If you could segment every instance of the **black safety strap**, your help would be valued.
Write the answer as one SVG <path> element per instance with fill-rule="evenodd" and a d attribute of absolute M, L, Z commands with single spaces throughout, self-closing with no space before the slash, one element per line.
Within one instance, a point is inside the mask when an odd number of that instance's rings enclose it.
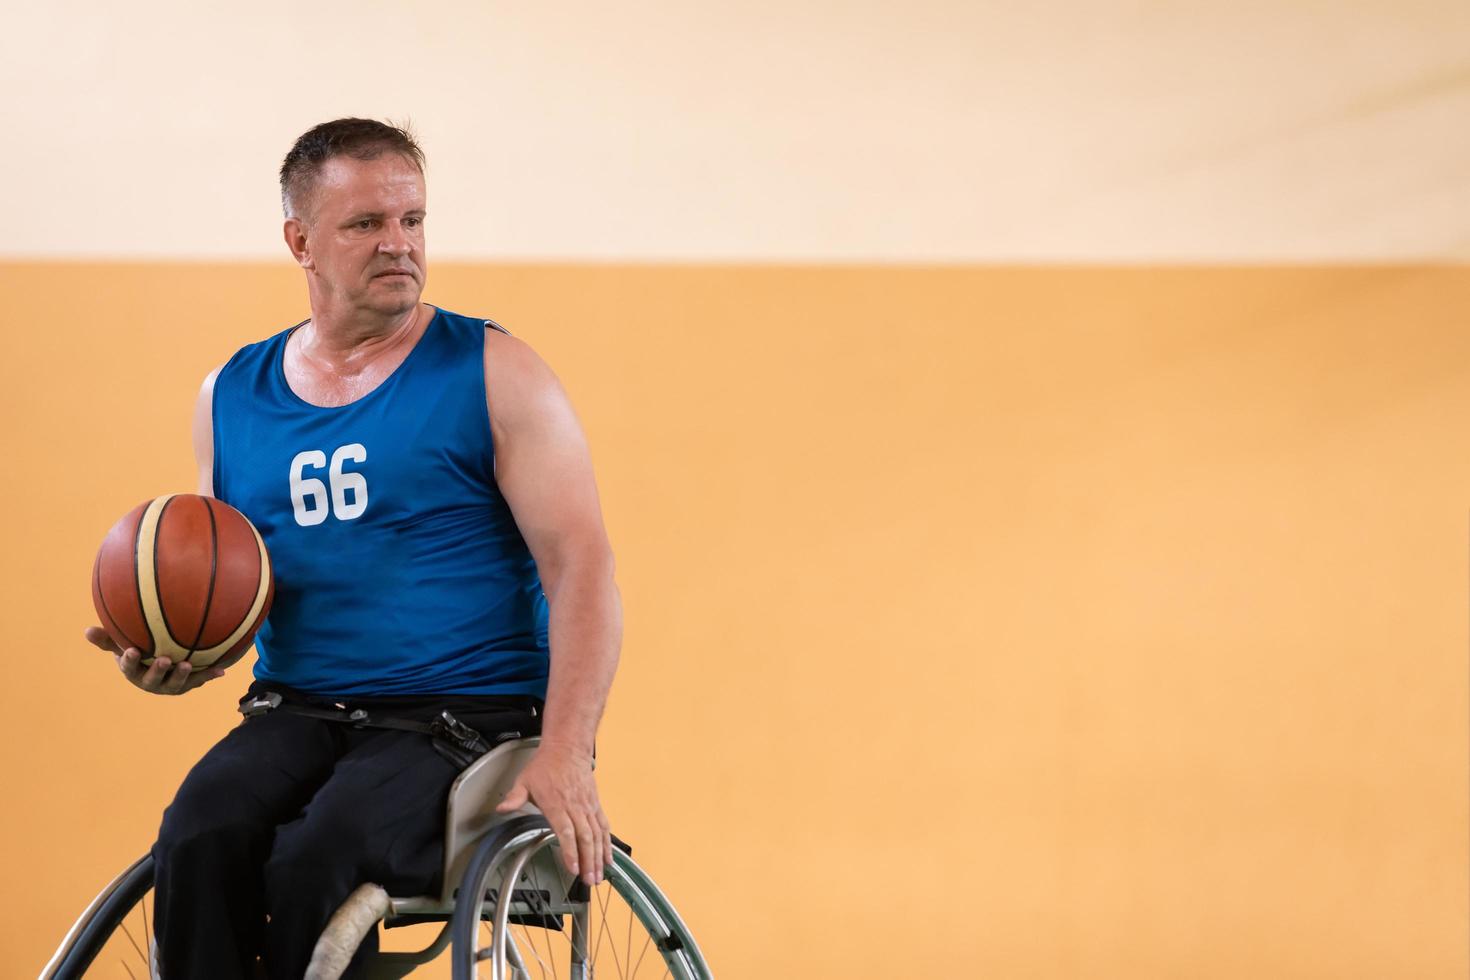
<path fill-rule="evenodd" d="M 442 755 L 463 768 L 493 747 L 479 732 L 455 718 L 450 711 L 444 710 L 431 722 L 421 722 L 398 718 L 374 716 L 363 708 L 333 709 L 286 699 L 279 692 L 269 691 L 241 702 L 238 711 L 248 719 L 274 710 L 346 724 L 356 728 L 375 728 L 415 732 L 428 735 Z M 495 739 L 496 744 L 520 737 L 520 732 L 501 732 Z"/>

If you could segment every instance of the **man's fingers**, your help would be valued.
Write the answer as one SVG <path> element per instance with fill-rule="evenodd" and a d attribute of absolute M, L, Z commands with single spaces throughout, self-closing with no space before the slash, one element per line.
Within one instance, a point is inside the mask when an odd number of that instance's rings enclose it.
<path fill-rule="evenodd" d="M 110 646 L 119 669 L 132 684 L 151 693 L 178 695 L 194 689 L 210 681 L 224 676 L 225 670 L 222 666 L 196 667 L 186 661 L 174 665 L 168 657 L 156 657 L 150 665 L 143 665 L 141 651 L 134 647 L 118 651 L 104 630 L 91 626 L 84 632 L 88 641 L 106 649 Z"/>
<path fill-rule="evenodd" d="M 156 657 L 138 682 L 139 686 L 151 692 L 158 692 L 166 675 L 172 665 L 172 661 L 166 657 Z"/>
<path fill-rule="evenodd" d="M 141 652 L 135 648 L 128 648 L 118 656 L 117 661 L 120 669 L 131 683 L 140 684 L 145 668 L 141 665 Z"/>
<path fill-rule="evenodd" d="M 571 875 L 578 876 L 580 869 L 579 844 L 577 838 L 577 833 L 574 824 L 569 816 L 564 815 L 550 821 L 561 844 L 561 853 L 564 866 Z"/>
<path fill-rule="evenodd" d="M 595 829 L 600 845 L 600 862 L 598 866 L 598 880 L 601 881 L 605 875 L 605 869 L 613 863 L 613 855 L 609 829 L 606 819 L 599 807 L 596 813 L 597 821 Z"/>
<path fill-rule="evenodd" d="M 580 862 L 578 832 L 571 812 L 561 800 L 539 800 L 538 805 L 549 825 L 556 835 L 559 844 L 562 862 L 569 874 L 575 876 L 579 874 Z"/>
<path fill-rule="evenodd" d="M 496 808 L 498 812 L 506 812 L 530 799 L 541 811 L 558 840 L 562 863 L 569 874 L 579 877 L 590 886 L 605 880 L 605 867 L 613 861 L 610 827 L 600 805 L 590 771 L 575 764 L 571 771 L 556 772 L 561 757 L 545 757 L 538 755 L 516 781 L 507 796 Z M 541 764 L 543 758 L 550 760 L 546 765 Z"/>
<path fill-rule="evenodd" d="M 504 813 L 514 810 L 524 805 L 527 801 L 529 794 L 523 782 L 517 780 L 502 802 L 496 806 L 496 812 Z"/>
<path fill-rule="evenodd" d="M 186 661 L 174 665 L 168 657 L 156 657 L 149 666 L 143 666 L 141 650 L 131 647 L 115 656 L 119 669 L 132 684 L 148 692 L 164 695 L 178 695 L 194 689 L 210 681 L 224 676 L 226 670 L 216 667 L 196 667 Z"/>
<path fill-rule="evenodd" d="M 591 871 L 593 876 L 591 884 L 595 885 L 601 881 L 604 874 L 604 870 L 608 856 L 605 849 L 601 829 L 594 824 L 590 832 L 593 844 L 595 856 Z"/>
<path fill-rule="evenodd" d="M 602 880 L 604 867 L 609 855 L 603 846 L 604 831 L 599 822 L 599 811 L 588 812 L 585 806 L 542 805 L 542 810 L 561 844 L 561 850 L 564 866 L 571 875 L 580 875 L 588 885 L 594 885 Z"/>
<path fill-rule="evenodd" d="M 86 628 L 83 635 L 87 641 L 97 647 L 117 655 L 123 652 L 112 639 L 110 635 L 102 628 L 94 626 Z"/>
<path fill-rule="evenodd" d="M 601 875 L 602 869 L 612 864 L 614 860 L 613 847 L 610 830 L 610 825 L 605 814 L 599 806 L 597 815 L 603 847 L 603 862 L 599 867 L 599 874 Z"/>
<path fill-rule="evenodd" d="M 588 886 L 599 884 L 605 878 L 605 868 L 612 861 L 610 828 L 596 796 L 595 789 L 585 788 L 590 790 L 582 799 L 564 803 L 555 817 L 544 807 L 542 807 L 562 843 L 564 858 L 575 853 L 575 863 L 567 862 L 568 870 L 574 875 L 579 874 Z"/>
<path fill-rule="evenodd" d="M 593 811 L 586 814 L 586 825 L 587 843 L 590 853 L 584 877 L 589 885 L 596 885 L 601 878 L 605 864 L 606 855 L 603 846 L 603 839 L 602 830 L 597 820 L 597 813 Z"/>
<path fill-rule="evenodd" d="M 161 693 L 177 695 L 183 693 L 188 682 L 193 669 L 191 664 L 186 661 L 179 664 L 167 675 L 160 688 Z"/>
<path fill-rule="evenodd" d="M 594 834 L 591 822 L 587 814 L 579 812 L 573 819 L 575 828 L 579 867 L 584 881 L 589 885 L 595 885 L 602 868 L 598 856 L 599 844 L 598 835 Z"/>

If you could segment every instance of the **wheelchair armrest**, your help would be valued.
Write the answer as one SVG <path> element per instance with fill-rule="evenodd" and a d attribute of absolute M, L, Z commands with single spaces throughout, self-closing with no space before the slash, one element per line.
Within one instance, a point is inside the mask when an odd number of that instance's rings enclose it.
<path fill-rule="evenodd" d="M 452 899 L 454 890 L 473 852 L 473 847 L 495 824 L 527 812 L 540 812 L 531 804 L 509 814 L 496 814 L 493 810 L 510 790 L 516 777 L 529 761 L 540 742 L 539 736 L 503 742 L 475 761 L 459 775 L 451 787 L 446 822 L 443 900 L 447 905 Z"/>

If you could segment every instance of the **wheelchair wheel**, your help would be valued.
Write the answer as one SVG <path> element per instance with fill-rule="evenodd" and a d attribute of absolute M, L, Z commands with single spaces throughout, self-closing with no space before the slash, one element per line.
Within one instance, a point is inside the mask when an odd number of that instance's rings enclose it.
<path fill-rule="evenodd" d="M 142 980 L 151 976 L 154 968 L 151 943 L 152 895 L 154 869 L 152 855 L 145 855 L 112 881 L 95 899 L 73 926 L 41 974 L 42 980 L 75 980 L 82 977 L 112 977 Z"/>
<path fill-rule="evenodd" d="M 531 815 L 511 820 L 497 828 L 479 845 L 459 888 L 453 919 L 453 980 L 487 977 L 496 980 L 540 980 L 544 978 L 591 980 L 598 977 L 709 980 L 710 972 L 692 936 L 663 893 L 623 849 L 616 848 L 603 882 L 591 888 L 565 872 L 560 860 L 559 843 L 543 817 Z"/>

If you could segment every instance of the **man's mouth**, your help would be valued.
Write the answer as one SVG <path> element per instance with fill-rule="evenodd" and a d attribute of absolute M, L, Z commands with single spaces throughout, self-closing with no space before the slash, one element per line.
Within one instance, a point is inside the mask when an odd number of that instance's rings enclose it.
<path fill-rule="evenodd" d="M 374 278 L 378 278 L 390 276 L 406 276 L 411 277 L 411 273 L 407 270 L 393 269 L 375 274 Z"/>

